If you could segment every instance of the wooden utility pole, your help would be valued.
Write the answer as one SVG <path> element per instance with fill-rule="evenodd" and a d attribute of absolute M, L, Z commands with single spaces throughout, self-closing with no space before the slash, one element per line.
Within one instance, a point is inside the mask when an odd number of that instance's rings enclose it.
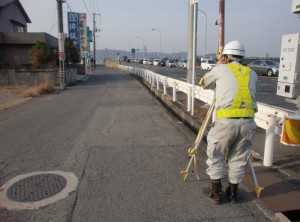
<path fill-rule="evenodd" d="M 224 42 L 225 22 L 225 0 L 219 0 L 219 31 L 218 46 L 217 59 L 219 59 L 222 53 L 224 46 Z"/>

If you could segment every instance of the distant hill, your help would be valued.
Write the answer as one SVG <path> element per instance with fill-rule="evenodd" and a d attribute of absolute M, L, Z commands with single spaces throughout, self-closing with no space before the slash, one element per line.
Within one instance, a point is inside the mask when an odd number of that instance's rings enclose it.
<path fill-rule="evenodd" d="M 128 58 L 132 58 L 132 56 L 130 52 L 129 51 L 110 49 L 106 49 L 108 50 L 96 50 L 96 56 L 97 60 L 103 60 L 103 58 L 108 57 L 117 59 L 118 57 L 122 58 L 123 56 L 127 56 Z M 187 56 L 187 52 L 178 52 L 176 53 L 162 53 L 162 57 L 175 58 L 186 58 Z M 147 58 L 159 58 L 159 53 L 155 52 L 147 52 L 147 55 L 144 56 Z M 143 52 L 139 51 L 135 53 L 135 58 L 143 58 Z M 215 58 L 215 54 L 207 54 L 206 58 Z M 91 52 L 92 57 L 93 56 L 93 52 Z M 200 56 L 197 57 L 202 57 L 202 55 Z"/>

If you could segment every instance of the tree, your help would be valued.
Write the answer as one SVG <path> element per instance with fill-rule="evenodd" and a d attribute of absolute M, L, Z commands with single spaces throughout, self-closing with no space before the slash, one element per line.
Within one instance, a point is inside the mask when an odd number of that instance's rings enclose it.
<path fill-rule="evenodd" d="M 65 58 L 66 64 L 73 63 L 78 63 L 80 60 L 80 55 L 79 50 L 75 47 L 73 42 L 70 38 L 66 38 L 65 41 Z"/>
<path fill-rule="evenodd" d="M 31 61 L 33 68 L 42 68 L 44 67 L 48 64 L 51 59 L 50 50 L 48 45 L 47 44 L 47 43 L 41 41 L 37 41 L 35 45 L 30 49 L 29 54 L 30 52 Z"/>

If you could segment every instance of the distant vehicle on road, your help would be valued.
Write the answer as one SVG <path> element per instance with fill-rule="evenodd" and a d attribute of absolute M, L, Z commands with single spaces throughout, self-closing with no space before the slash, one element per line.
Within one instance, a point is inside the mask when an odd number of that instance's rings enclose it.
<path fill-rule="evenodd" d="M 181 60 L 179 60 L 177 66 L 179 68 L 187 69 L 187 60 L 185 59 Z"/>
<path fill-rule="evenodd" d="M 166 61 L 164 60 L 160 60 L 160 63 L 159 61 L 158 66 L 165 67 L 166 65 Z"/>
<path fill-rule="evenodd" d="M 156 66 L 158 66 L 160 61 L 160 59 L 154 59 L 153 61 L 153 65 Z"/>
<path fill-rule="evenodd" d="M 208 70 L 208 71 L 215 67 L 217 64 L 217 62 L 215 60 L 211 59 L 203 59 L 203 61 L 201 61 L 201 67 L 200 65 L 201 70 Z"/>
<path fill-rule="evenodd" d="M 270 77 L 275 76 L 273 75 L 278 75 L 279 69 L 279 64 L 277 61 L 273 60 L 256 60 L 246 65 L 255 71 L 257 73 L 269 76 Z"/>
<path fill-rule="evenodd" d="M 176 67 L 176 62 L 173 60 L 167 60 L 166 63 L 166 67 Z"/>
<path fill-rule="evenodd" d="M 149 65 L 153 65 L 153 60 L 151 59 L 149 59 L 147 63 Z"/>

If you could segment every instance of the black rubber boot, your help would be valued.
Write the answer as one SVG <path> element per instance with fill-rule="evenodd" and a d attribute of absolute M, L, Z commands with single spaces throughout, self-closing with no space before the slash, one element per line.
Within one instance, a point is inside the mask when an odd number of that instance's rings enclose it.
<path fill-rule="evenodd" d="M 221 180 L 211 180 L 211 182 L 212 188 L 207 188 L 209 187 L 203 188 L 203 193 L 204 195 L 211 203 L 216 204 L 220 204 L 221 202 L 221 191 L 222 189 Z"/>
<path fill-rule="evenodd" d="M 236 203 L 237 201 L 237 196 L 238 184 L 233 184 L 229 183 L 229 186 L 226 188 L 225 193 L 227 198 L 230 203 Z"/>

